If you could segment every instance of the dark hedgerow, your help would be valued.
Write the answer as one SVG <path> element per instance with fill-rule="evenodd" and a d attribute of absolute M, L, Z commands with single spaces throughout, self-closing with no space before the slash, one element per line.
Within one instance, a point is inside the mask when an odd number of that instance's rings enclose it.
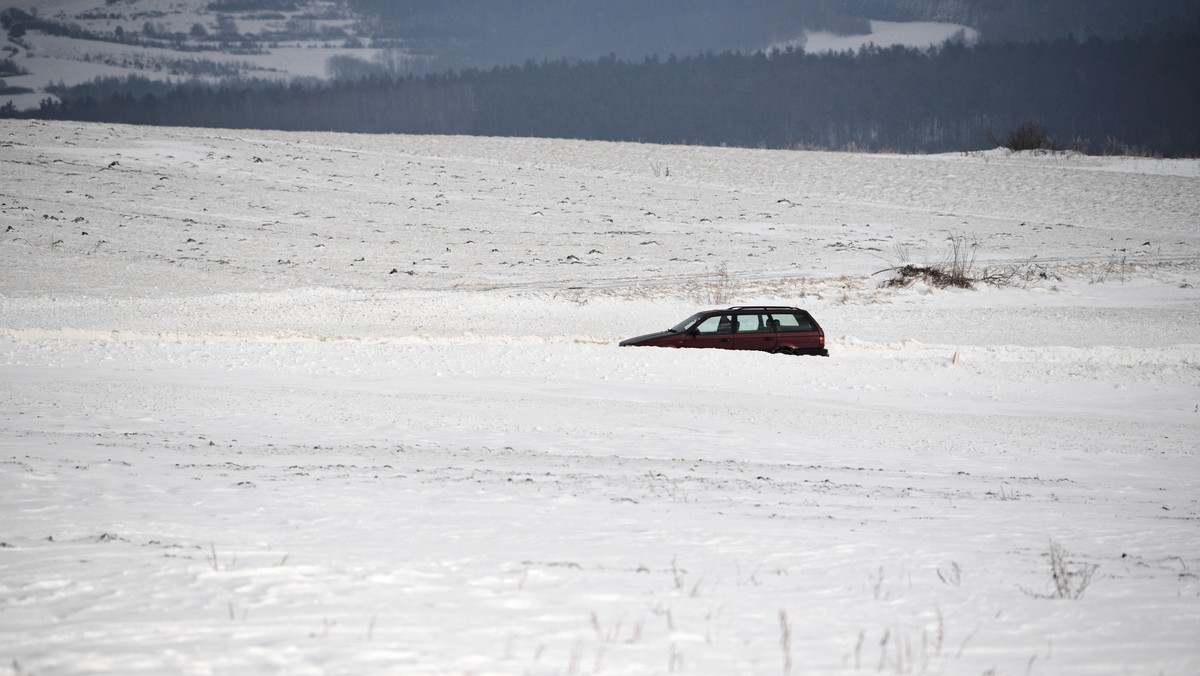
<path fill-rule="evenodd" d="M 1058 150 L 1058 143 L 1050 135 L 1048 128 L 1034 120 L 1026 120 L 1010 131 L 1004 142 L 1000 145 L 1014 151 L 1037 150 Z"/>

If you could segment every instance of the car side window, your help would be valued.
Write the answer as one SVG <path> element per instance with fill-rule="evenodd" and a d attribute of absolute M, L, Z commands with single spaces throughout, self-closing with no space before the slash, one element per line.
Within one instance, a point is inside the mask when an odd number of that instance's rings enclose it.
<path fill-rule="evenodd" d="M 771 316 L 772 322 L 778 322 L 776 330 L 783 331 L 808 331 L 813 330 L 812 324 L 808 317 L 803 315 L 791 313 L 778 313 Z"/>
<path fill-rule="evenodd" d="M 714 315 L 704 320 L 697 325 L 695 331 L 700 334 L 724 334 L 733 333 L 736 329 L 736 323 L 730 315 Z"/>
<path fill-rule="evenodd" d="M 752 314 L 754 315 L 739 315 L 737 318 L 739 322 L 738 333 L 744 333 L 767 332 L 771 330 L 767 315 Z"/>

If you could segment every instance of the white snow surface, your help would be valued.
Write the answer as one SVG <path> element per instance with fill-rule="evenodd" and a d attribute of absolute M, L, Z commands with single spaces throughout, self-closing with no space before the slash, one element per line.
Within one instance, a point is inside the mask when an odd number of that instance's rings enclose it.
<path fill-rule="evenodd" d="M 0 662 L 14 674 L 414 673 L 419 674 L 1194 674 L 1200 671 L 1200 181 L 1195 163 L 993 153 L 933 156 L 863 155 L 518 139 L 309 134 L 0 121 Z M 759 353 L 616 347 L 620 338 L 661 329 L 704 307 L 754 303 L 803 305 L 823 324 L 832 356 L 808 359 Z M 966 290 L 881 287 L 885 267 L 942 260 L 952 236 L 969 243 L 977 270 L 1019 270 L 1011 284 Z M 1066 598 L 1057 598 L 1051 550 L 1066 552 L 1058 569 Z"/>

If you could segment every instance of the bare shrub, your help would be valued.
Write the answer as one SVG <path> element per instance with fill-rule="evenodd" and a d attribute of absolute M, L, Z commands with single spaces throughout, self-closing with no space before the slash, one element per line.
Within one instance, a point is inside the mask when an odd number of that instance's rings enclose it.
<path fill-rule="evenodd" d="M 965 236 L 957 235 L 951 237 L 947 253 L 940 263 L 928 265 L 918 265 L 910 263 L 882 271 L 894 271 L 899 275 L 883 283 L 884 287 L 894 287 L 905 288 L 918 281 L 923 281 L 930 286 L 937 288 L 955 288 L 972 289 L 976 280 L 972 276 L 977 254 L 978 242 Z M 907 258 L 907 251 L 899 252 L 903 258 Z"/>
<path fill-rule="evenodd" d="M 938 288 L 945 288 L 951 286 L 957 286 L 961 288 L 973 288 L 970 283 L 963 285 L 953 282 L 938 266 L 925 266 L 910 264 L 894 269 L 898 276 L 887 281 L 882 285 L 893 288 L 905 288 L 918 281 L 922 281 L 931 286 Z"/>
<path fill-rule="evenodd" d="M 949 570 L 944 574 L 940 567 L 936 571 L 938 578 L 945 584 L 956 586 L 961 586 L 961 568 L 957 562 L 952 561 Z M 939 610 L 939 620 L 940 618 L 940 608 Z"/>
<path fill-rule="evenodd" d="M 977 240 L 969 239 L 965 236 L 958 235 L 950 238 L 949 251 L 941 266 L 948 276 L 952 285 L 970 288 L 972 279 L 971 275 L 976 259 L 979 244 Z"/>
<path fill-rule="evenodd" d="M 896 244 L 894 255 L 899 264 L 874 273 L 895 272 L 896 276 L 883 282 L 881 286 L 888 288 L 906 288 L 920 280 L 934 288 L 954 288 L 973 289 L 977 283 L 997 287 L 1004 287 L 1034 283 L 1041 281 L 1062 281 L 1062 276 L 1046 265 L 1030 259 L 1019 263 L 977 268 L 977 255 L 981 245 L 976 239 L 961 235 L 950 236 L 947 252 L 941 261 L 935 264 L 921 265 L 909 262 L 910 256 L 907 246 Z"/>
<path fill-rule="evenodd" d="M 1070 554 L 1059 544 L 1051 540 L 1049 547 L 1048 556 L 1051 572 L 1050 589 L 1049 593 L 1037 593 L 1027 590 L 1023 590 L 1029 595 L 1040 598 L 1069 599 L 1074 600 L 1080 598 L 1089 586 L 1095 573 L 1099 569 L 1099 564 L 1082 563 L 1069 560 Z"/>
<path fill-rule="evenodd" d="M 1161 153 L 1157 153 L 1144 146 L 1139 146 L 1126 143 L 1112 136 L 1107 136 L 1104 140 L 1100 147 L 1099 154 L 1103 156 L 1117 156 L 1161 159 L 1163 157 Z"/>
<path fill-rule="evenodd" d="M 723 305 L 729 303 L 734 294 L 735 286 L 728 268 L 728 262 L 723 262 L 714 269 L 710 269 L 705 280 L 699 280 L 689 285 L 692 296 L 700 303 Z"/>
<path fill-rule="evenodd" d="M 1028 120 L 1021 123 L 1008 133 L 1007 137 L 999 145 L 1014 151 L 1037 150 L 1059 150 L 1057 141 L 1051 138 L 1049 131 L 1046 127 L 1035 120 Z"/>
<path fill-rule="evenodd" d="M 1051 541 L 1049 554 L 1055 598 L 1063 598 L 1076 599 L 1080 598 L 1089 585 L 1094 574 L 1098 568 L 1098 564 L 1079 563 L 1073 566 L 1067 560 L 1068 554 L 1061 546 Z"/>
<path fill-rule="evenodd" d="M 1090 272 L 1090 281 L 1095 284 L 1108 282 L 1115 278 L 1119 279 L 1123 284 L 1126 280 L 1126 273 L 1127 263 L 1125 257 L 1118 258 L 1115 256 L 1111 256 L 1105 261 L 1092 265 Z"/>
<path fill-rule="evenodd" d="M 986 268 L 975 278 L 976 282 L 998 287 L 1003 287 L 1028 284 L 1040 281 L 1063 281 L 1062 275 L 1044 264 L 1036 262 L 1031 259 L 1019 263 L 993 268 Z"/>

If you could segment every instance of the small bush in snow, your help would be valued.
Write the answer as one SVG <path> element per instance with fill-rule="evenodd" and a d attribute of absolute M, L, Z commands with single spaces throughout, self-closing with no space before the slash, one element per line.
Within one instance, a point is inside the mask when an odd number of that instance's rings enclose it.
<path fill-rule="evenodd" d="M 929 265 L 918 265 L 910 263 L 888 269 L 895 272 L 899 275 L 883 283 L 887 287 L 907 287 L 918 281 L 922 281 L 934 288 L 955 288 L 972 289 L 976 280 L 973 276 L 973 269 L 975 264 L 978 242 L 959 235 L 950 238 L 949 250 L 941 262 Z M 902 256 L 907 257 L 906 250 Z"/>
<path fill-rule="evenodd" d="M 1118 156 L 1163 159 L 1162 153 L 1153 151 L 1145 146 L 1132 145 L 1121 141 L 1111 135 L 1106 137 L 1100 147 L 1099 154 L 1103 156 Z"/>
<path fill-rule="evenodd" d="M 1100 564 L 1076 563 L 1068 560 L 1070 555 L 1062 546 L 1051 540 L 1048 555 L 1051 572 L 1050 591 L 1046 593 L 1036 593 L 1025 590 L 1029 595 L 1041 598 L 1068 599 L 1079 599 L 1088 587 Z"/>
<path fill-rule="evenodd" d="M 900 264 L 878 272 L 895 272 L 896 276 L 883 282 L 882 287 L 906 288 L 920 280 L 932 288 L 952 288 L 973 289 L 977 283 L 1000 287 L 1044 281 L 1062 281 L 1062 277 L 1051 269 L 1032 260 L 996 268 L 985 267 L 976 271 L 976 258 L 980 242 L 960 235 L 950 237 L 948 250 L 943 260 L 936 264 L 920 265 L 909 262 L 909 252 L 907 246 L 897 244 L 895 250 Z"/>
<path fill-rule="evenodd" d="M 696 302 L 720 305 L 730 302 L 735 292 L 735 287 L 728 268 L 728 262 L 723 262 L 714 269 L 710 269 L 705 279 L 699 280 L 689 285 L 689 289 Z"/>
<path fill-rule="evenodd" d="M 1000 145 L 1014 151 L 1037 150 L 1058 150 L 1058 142 L 1050 137 L 1049 130 L 1043 125 L 1034 120 L 1027 120 L 1011 130 L 1004 141 Z"/>

